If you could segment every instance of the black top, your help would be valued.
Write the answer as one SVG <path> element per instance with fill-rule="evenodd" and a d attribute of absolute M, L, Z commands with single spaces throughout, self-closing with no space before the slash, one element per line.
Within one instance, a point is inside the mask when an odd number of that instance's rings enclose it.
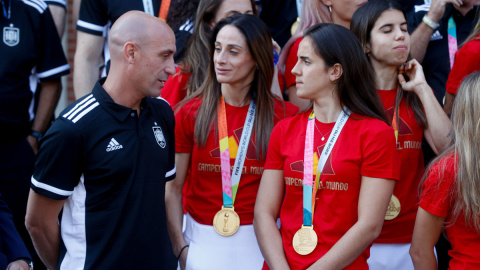
<path fill-rule="evenodd" d="M 184 24 L 179 27 L 179 29 L 174 30 L 176 45 L 176 51 L 174 55 L 174 59 L 175 63 L 179 63 L 184 57 L 186 52 L 186 48 L 187 44 L 193 33 L 194 27 L 194 23 L 189 20 L 187 20 Z"/>
<path fill-rule="evenodd" d="M 158 16 L 160 10 L 161 0 L 82 0 L 81 3 L 79 15 L 79 19 L 77 23 L 77 30 L 95 35 L 105 36 L 111 26 L 120 16 L 129 11 L 134 10 L 144 11 L 154 16 Z"/>
<path fill-rule="evenodd" d="M 298 17 L 296 5 L 296 0 L 261 0 L 261 11 L 259 16 L 267 25 L 269 29 L 272 34 L 272 38 L 278 43 L 280 47 L 283 47 L 287 42 L 291 36 L 291 27 Z"/>
<path fill-rule="evenodd" d="M 62 200 L 66 199 L 61 219 L 61 231 L 62 243 L 58 265 L 59 269 L 76 269 L 84 265 L 86 269 L 176 269 L 176 260 L 172 251 L 166 225 L 165 196 L 165 184 L 176 177 L 174 158 L 175 147 L 173 110 L 165 100 L 150 98 L 142 100 L 140 116 L 135 110 L 116 104 L 101 86 L 101 80 L 95 86 L 92 93 L 74 102 L 64 110 L 40 142 L 40 149 L 30 187 L 36 192 L 49 198 Z"/>
<path fill-rule="evenodd" d="M 0 26 L 2 37 L 0 44 L 0 126 L 3 130 L 1 138 L 6 139 L 22 138 L 30 133 L 30 122 L 34 117 L 32 107 L 33 92 L 39 78 L 41 82 L 60 78 L 64 75 L 69 73 L 69 66 L 63 52 L 58 34 L 50 12 L 44 2 L 39 0 L 11 0 L 11 9 L 8 7 L 10 1 L 3 1 L 7 11 L 10 9 L 10 18 L 3 17 L 3 8 L 0 17 Z M 31 75 L 36 73 L 37 78 Z"/>
<path fill-rule="evenodd" d="M 446 89 L 446 84 L 450 70 L 450 65 L 448 43 L 448 21 L 452 15 L 456 24 L 457 42 L 460 46 L 470 34 L 475 26 L 475 15 L 479 6 L 475 7 L 464 16 L 455 9 L 450 3 L 446 8 L 444 15 L 439 22 L 439 28 L 435 30 L 430 39 L 422 65 L 427 82 L 434 91 L 436 97 L 439 103 L 443 105 L 443 100 Z M 430 7 L 430 4 L 424 4 L 424 1 L 417 1 L 418 3 L 408 15 L 409 30 L 411 34 L 422 21 L 422 18 L 426 15 Z"/>
<path fill-rule="evenodd" d="M 415 2 L 411 0 L 396 0 L 401 6 L 402 4 L 403 9 L 405 12 L 409 12 L 411 9 L 412 11 L 412 9 L 415 4 Z"/>
<path fill-rule="evenodd" d="M 162 0 L 82 0 L 80 5 L 79 18 L 77 22 L 77 30 L 94 35 L 105 37 L 104 51 L 103 54 L 106 68 L 102 70 L 101 76 L 105 77 L 108 73 L 110 59 L 110 55 L 108 49 L 108 34 L 111 26 L 120 16 L 129 11 L 136 10 L 142 11 L 158 17 Z"/>

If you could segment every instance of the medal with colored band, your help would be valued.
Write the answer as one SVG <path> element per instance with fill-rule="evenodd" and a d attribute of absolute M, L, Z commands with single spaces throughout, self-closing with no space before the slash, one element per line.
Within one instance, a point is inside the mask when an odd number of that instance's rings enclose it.
<path fill-rule="evenodd" d="M 159 18 L 166 22 L 167 19 L 170 6 L 171 0 L 162 0 L 159 14 Z"/>
<path fill-rule="evenodd" d="M 308 255 L 315 249 L 318 241 L 317 235 L 313 229 L 313 216 L 315 208 L 315 197 L 319 186 L 319 182 L 323 168 L 342 130 L 350 115 L 350 112 L 345 106 L 337 119 L 334 127 L 328 138 L 327 143 L 323 149 L 317 165 L 317 169 L 315 183 L 313 183 L 313 176 L 314 160 L 313 156 L 314 146 L 314 135 L 315 115 L 313 110 L 309 116 L 306 133 L 304 156 L 304 168 L 303 191 L 303 223 L 301 228 L 294 235 L 292 244 L 295 251 L 301 255 Z"/>
<path fill-rule="evenodd" d="M 454 63 L 455 53 L 457 52 L 458 48 L 457 38 L 456 29 L 456 24 L 452 16 L 448 21 L 448 43 L 450 62 L 450 67 L 452 68 Z"/>
<path fill-rule="evenodd" d="M 396 218 L 399 214 L 401 209 L 401 205 L 399 200 L 393 193 L 387 209 L 386 214 L 384 219 L 387 220 L 392 220 Z M 399 146 L 398 135 L 399 137 L 399 128 L 397 116 L 397 109 L 399 112 L 400 108 L 396 106 L 396 101 L 394 101 L 395 103 L 394 110 L 394 114 L 392 120 L 392 127 L 394 130 L 394 132 L 396 140 L 397 149 L 401 149 Z M 399 91 L 398 87 L 396 91 Z M 400 101 L 398 106 L 400 106 Z"/>
<path fill-rule="evenodd" d="M 256 103 L 252 100 L 250 104 L 247 115 L 240 140 L 239 146 L 232 174 L 230 171 L 230 161 L 229 144 L 225 102 L 223 97 L 220 98 L 220 103 L 217 109 L 218 125 L 220 152 L 221 166 L 222 184 L 223 204 L 222 209 L 214 216 L 213 224 L 216 231 L 223 236 L 229 236 L 234 234 L 238 229 L 240 225 L 240 220 L 238 215 L 234 210 L 234 203 L 238 189 L 244 162 L 247 154 L 248 146 L 253 128 L 253 124 L 255 117 Z"/>
<path fill-rule="evenodd" d="M 395 105 L 394 109 L 394 113 L 392 121 L 392 127 L 394 130 L 394 132 L 396 140 L 397 146 L 398 144 L 398 140 L 399 130 L 397 116 L 397 109 Z"/>

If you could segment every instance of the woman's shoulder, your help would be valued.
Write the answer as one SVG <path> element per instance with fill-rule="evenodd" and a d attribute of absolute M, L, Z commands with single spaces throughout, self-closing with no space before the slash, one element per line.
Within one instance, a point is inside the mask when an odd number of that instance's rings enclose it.
<path fill-rule="evenodd" d="M 294 105 L 289 102 L 280 100 L 281 99 L 275 99 L 274 109 L 276 117 L 282 119 L 287 118 L 293 116 L 297 114 L 299 110 L 297 106 Z"/>
<path fill-rule="evenodd" d="M 379 119 L 354 113 L 351 113 L 350 117 L 352 124 L 353 125 L 360 131 L 371 134 L 374 133 L 381 133 L 385 131 L 393 131 L 392 127 L 385 122 Z"/>
<path fill-rule="evenodd" d="M 201 97 L 197 97 L 193 98 L 178 106 L 180 107 L 176 110 L 176 115 L 177 113 L 186 114 L 195 114 L 198 110 L 202 102 L 202 101 Z"/>
<path fill-rule="evenodd" d="M 304 127 L 302 128 L 306 128 L 306 123 L 308 120 L 309 115 L 311 111 L 311 110 L 304 112 L 295 114 L 295 115 L 288 117 L 288 116 L 277 123 L 276 126 L 279 126 L 284 129 L 288 131 L 292 131 L 297 132 L 299 128 Z"/>
<path fill-rule="evenodd" d="M 448 193 L 454 188 L 453 184 L 455 183 L 456 165 L 457 159 L 453 152 L 451 152 L 446 154 L 442 157 L 437 160 L 429 169 L 425 181 L 422 185 L 423 192 L 422 197 L 427 195 L 430 196 L 435 196 L 431 194 L 439 194 L 438 191 L 444 191 L 441 193 Z"/>
<path fill-rule="evenodd" d="M 458 52 L 460 53 L 465 52 L 471 53 L 480 54 L 479 47 L 480 49 L 480 35 L 478 35 L 478 36 L 466 43 L 464 45 Z"/>
<path fill-rule="evenodd" d="M 428 172 L 428 176 L 430 177 L 431 176 L 436 179 L 453 180 L 454 178 L 457 159 L 456 155 L 452 152 L 446 154 L 435 162 L 431 167 Z"/>

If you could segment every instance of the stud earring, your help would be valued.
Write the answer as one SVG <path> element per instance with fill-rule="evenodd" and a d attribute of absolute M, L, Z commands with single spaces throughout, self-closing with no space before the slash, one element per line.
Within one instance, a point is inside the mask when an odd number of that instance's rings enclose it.
<path fill-rule="evenodd" d="M 331 14 L 332 11 L 332 7 L 330 6 L 328 6 L 328 9 Z"/>

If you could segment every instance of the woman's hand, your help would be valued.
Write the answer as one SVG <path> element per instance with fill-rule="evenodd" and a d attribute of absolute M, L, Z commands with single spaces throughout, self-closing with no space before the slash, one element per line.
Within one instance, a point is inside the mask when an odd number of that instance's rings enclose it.
<path fill-rule="evenodd" d="M 432 91 L 428 85 L 426 81 L 422 66 L 421 66 L 417 60 L 413 59 L 399 67 L 398 78 L 399 82 L 401 86 L 405 91 L 414 92 L 418 95 L 423 91 L 426 90 Z M 404 76 L 405 74 L 410 80 L 407 82 Z"/>
<path fill-rule="evenodd" d="M 185 248 L 180 255 L 179 260 L 180 267 L 182 270 L 186 269 L 186 263 L 188 251 L 189 247 L 188 246 L 186 247 Z"/>
<path fill-rule="evenodd" d="M 451 122 L 438 102 L 432 90 L 425 80 L 422 66 L 414 59 L 399 67 L 398 79 L 401 86 L 405 91 L 412 91 L 419 97 L 426 115 L 428 126 L 424 131 L 424 136 L 434 152 L 437 154 L 439 153 L 448 147 L 450 140 L 448 136 L 452 126 Z M 404 73 L 411 80 L 407 82 L 404 77 Z"/>

